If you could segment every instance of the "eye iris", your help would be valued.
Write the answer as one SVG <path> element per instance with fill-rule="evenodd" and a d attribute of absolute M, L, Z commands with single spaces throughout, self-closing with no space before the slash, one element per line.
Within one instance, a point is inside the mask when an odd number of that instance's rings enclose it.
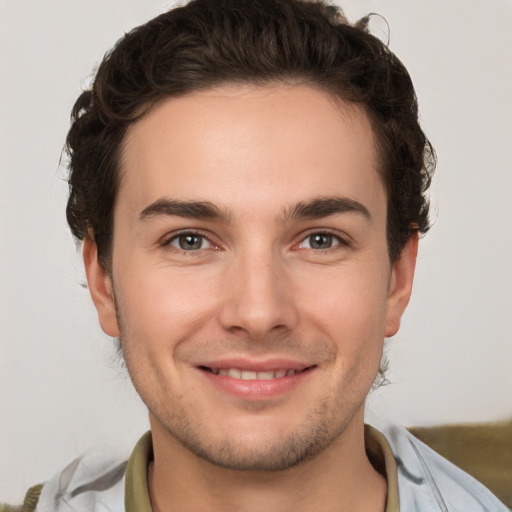
<path fill-rule="evenodd" d="M 310 236 L 310 244 L 313 249 L 326 249 L 332 247 L 332 236 L 327 234 L 317 234 Z"/>
<path fill-rule="evenodd" d="M 202 237 L 195 235 L 184 235 L 179 237 L 179 245 L 181 249 L 186 250 L 191 250 L 200 249 L 202 246 Z"/>

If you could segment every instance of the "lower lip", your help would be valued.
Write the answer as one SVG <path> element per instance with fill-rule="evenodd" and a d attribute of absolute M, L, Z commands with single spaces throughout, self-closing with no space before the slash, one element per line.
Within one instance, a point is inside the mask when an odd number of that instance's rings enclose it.
<path fill-rule="evenodd" d="M 222 391 L 246 400 L 262 400 L 276 397 L 292 390 L 297 386 L 312 373 L 313 368 L 309 368 L 295 375 L 265 380 L 245 380 L 216 374 L 200 369 L 198 369 L 210 383 L 218 389 Z"/>

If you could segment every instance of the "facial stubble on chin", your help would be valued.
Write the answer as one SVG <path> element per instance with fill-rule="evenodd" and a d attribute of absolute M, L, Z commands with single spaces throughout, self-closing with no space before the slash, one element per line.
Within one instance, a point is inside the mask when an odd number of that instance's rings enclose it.
<path fill-rule="evenodd" d="M 233 435 L 215 439 L 211 434 L 207 423 L 198 421 L 192 424 L 188 414 L 181 409 L 181 414 L 169 414 L 165 418 L 158 414 L 155 407 L 144 400 L 153 415 L 174 439 L 197 457 L 219 467 L 239 471 L 254 471 L 271 472 L 287 470 L 313 458 L 327 448 L 340 437 L 356 410 L 342 422 L 338 422 L 343 413 L 337 418 L 333 418 L 333 405 L 327 400 L 317 405 L 314 411 L 308 414 L 302 424 L 285 436 L 275 436 L 275 440 L 270 442 L 262 442 L 256 447 L 249 447 L 243 437 L 238 439 Z M 166 413 L 171 412 L 164 408 L 158 407 Z"/>
<path fill-rule="evenodd" d="M 303 424 L 299 426 L 292 432 L 285 436 L 276 436 L 276 440 L 272 442 L 262 442 L 256 447 L 248 448 L 243 438 L 235 440 L 233 436 L 222 439 L 215 439 L 209 438 L 207 425 L 201 424 L 191 425 L 186 415 L 182 415 L 178 421 L 171 424 L 162 422 L 167 430 L 180 444 L 198 457 L 216 466 L 237 471 L 258 471 L 269 472 L 282 471 L 296 466 L 314 457 L 333 443 L 341 434 L 345 428 L 345 424 L 339 425 L 337 430 L 332 431 L 324 420 L 329 414 L 330 407 L 328 403 L 322 403 L 317 406 L 316 410 L 309 414 Z"/>

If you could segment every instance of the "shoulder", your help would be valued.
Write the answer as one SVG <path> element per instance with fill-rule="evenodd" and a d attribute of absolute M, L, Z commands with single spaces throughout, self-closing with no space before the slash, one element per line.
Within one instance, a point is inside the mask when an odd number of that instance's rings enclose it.
<path fill-rule="evenodd" d="M 17 507 L 0 504 L 0 512 L 81 512 L 125 512 L 125 499 L 138 505 L 129 509 L 139 512 L 151 510 L 147 489 L 143 485 L 146 481 L 146 471 L 149 458 L 152 457 L 152 442 L 151 433 L 147 431 L 138 442 L 133 450 L 100 449 L 92 450 L 74 460 L 42 485 L 35 486 L 27 492 L 23 505 Z M 131 491 L 126 495 L 126 486 Z"/>
<path fill-rule="evenodd" d="M 91 451 L 73 461 L 42 485 L 31 488 L 27 493 L 24 503 L 21 507 L 0 507 L 0 512 L 62 512 L 72 510 L 76 512 L 93 512 L 97 511 L 124 512 L 124 482 L 126 469 L 128 461 L 117 456 L 111 456 L 102 451 Z"/>
<path fill-rule="evenodd" d="M 396 426 L 379 426 L 379 429 L 386 438 L 396 459 L 398 474 L 398 481 L 401 510 L 432 510 L 461 511 L 470 510 L 474 512 L 509 512 L 508 508 L 502 503 L 485 487 L 475 479 L 432 450 L 404 428 Z"/>

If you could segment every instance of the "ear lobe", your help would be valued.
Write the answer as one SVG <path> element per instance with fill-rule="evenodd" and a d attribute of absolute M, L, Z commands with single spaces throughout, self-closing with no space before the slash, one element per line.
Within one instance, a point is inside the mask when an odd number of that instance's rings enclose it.
<path fill-rule="evenodd" d="M 92 239 L 84 238 L 82 251 L 89 291 L 97 311 L 99 322 L 103 331 L 108 335 L 112 337 L 118 337 L 120 333 L 118 325 L 112 284 L 111 279 L 107 271 L 103 268 L 98 259 L 98 255 L 96 243 Z"/>
<path fill-rule="evenodd" d="M 411 294 L 416 261 L 418 248 L 419 235 L 416 231 L 410 238 L 404 247 L 400 256 L 394 264 L 390 281 L 390 286 L 387 304 L 386 325 L 385 333 L 386 337 L 390 337 L 396 334 L 399 330 L 401 318 L 409 302 Z"/>

